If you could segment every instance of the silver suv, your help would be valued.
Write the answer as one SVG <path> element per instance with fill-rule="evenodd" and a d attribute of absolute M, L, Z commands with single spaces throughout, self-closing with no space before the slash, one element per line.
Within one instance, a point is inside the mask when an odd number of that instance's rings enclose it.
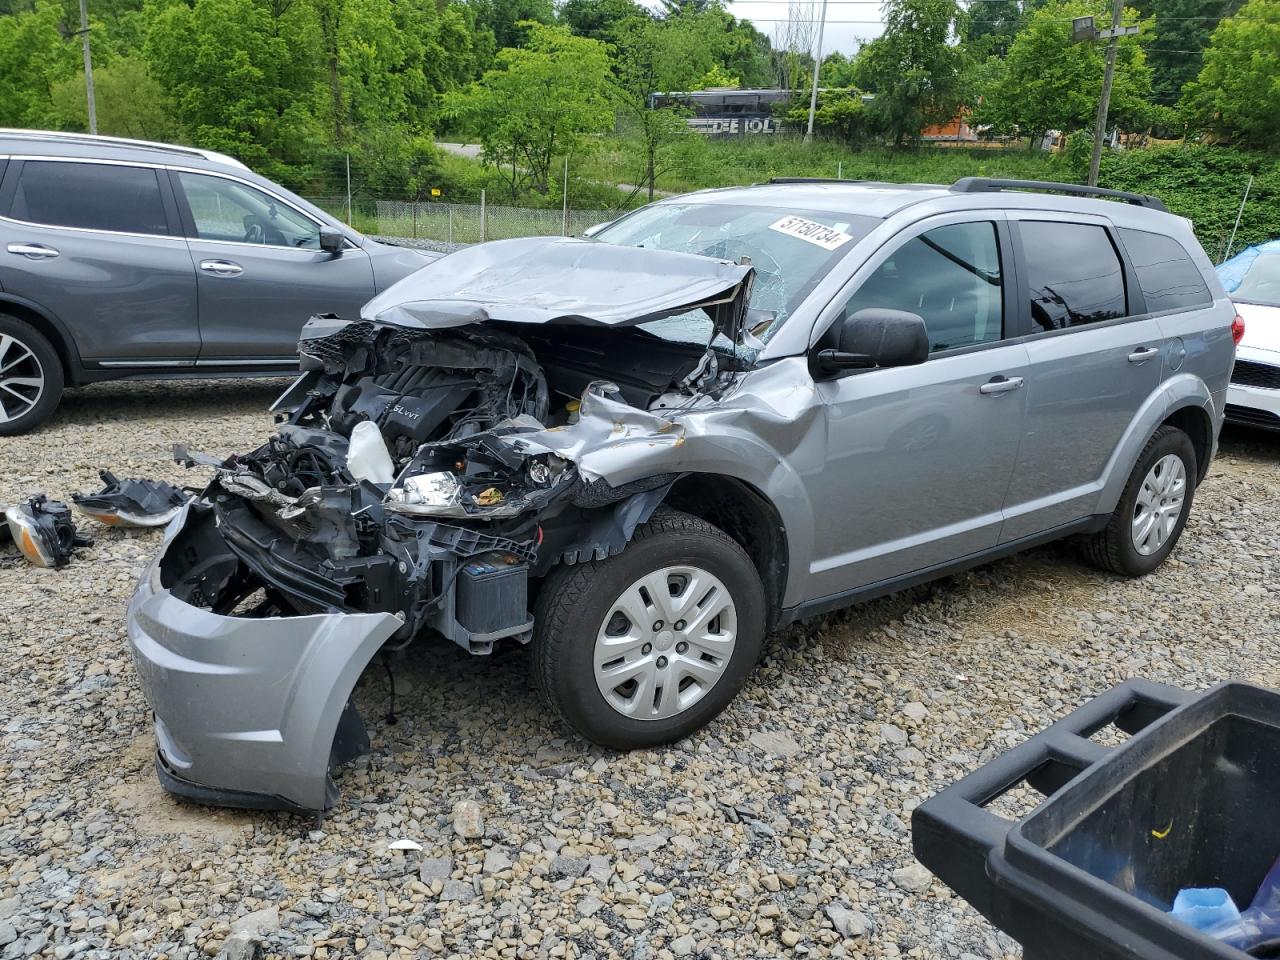
<path fill-rule="evenodd" d="M 587 239 L 532 238 L 483 244 L 444 257 L 366 304 L 359 319 L 313 318 L 299 343 L 303 376 L 277 403 L 281 425 L 261 448 L 223 460 L 181 450 L 180 460 L 213 468 L 212 483 L 174 522 L 130 604 L 128 629 L 140 678 L 156 717 L 158 772 L 169 790 L 215 803 L 321 808 L 335 800 L 330 767 L 369 746 L 350 694 L 374 655 L 434 635 L 481 655 L 502 641 L 531 642 L 531 670 L 551 709 L 585 737 L 613 748 L 649 747 L 686 736 L 720 713 L 748 678 L 769 629 L 1070 535 L 1099 566 L 1125 576 L 1152 572 L 1173 550 L 1215 449 L 1238 330 L 1234 310 L 1188 224 L 1152 198 L 1051 184 L 966 180 L 949 187 L 836 182 L 784 182 L 675 197 L 630 213 Z"/>
<path fill-rule="evenodd" d="M 229 157 L 198 149 L 105 137 L 0 129 L 0 437 L 30 430 L 51 417 L 65 388 L 108 379 L 296 374 L 296 344 L 302 324 L 315 312 L 354 313 L 369 298 L 425 264 L 433 256 L 374 242 Z"/>

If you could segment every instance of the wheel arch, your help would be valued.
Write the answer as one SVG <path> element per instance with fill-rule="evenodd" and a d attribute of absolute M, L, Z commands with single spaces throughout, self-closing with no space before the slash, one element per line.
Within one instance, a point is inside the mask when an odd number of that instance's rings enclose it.
<path fill-rule="evenodd" d="M 720 529 L 741 546 L 751 559 L 763 583 L 768 609 L 768 630 L 776 625 L 782 609 L 790 562 L 786 530 L 779 510 L 759 489 L 740 479 L 716 474 L 690 473 L 682 476 L 674 482 L 663 501 L 665 505 L 700 518 Z"/>
<path fill-rule="evenodd" d="M 30 300 L 0 290 L 0 314 L 7 314 L 29 325 L 49 341 L 61 361 L 64 380 L 68 386 L 78 385 L 82 382 L 80 357 L 73 338 L 63 324 L 48 312 Z"/>
<path fill-rule="evenodd" d="M 1213 422 L 1207 411 L 1199 404 L 1187 403 L 1168 413 L 1161 425 L 1168 425 L 1181 430 L 1190 437 L 1195 452 L 1197 464 L 1196 486 L 1202 482 L 1207 472 L 1214 448 Z"/>

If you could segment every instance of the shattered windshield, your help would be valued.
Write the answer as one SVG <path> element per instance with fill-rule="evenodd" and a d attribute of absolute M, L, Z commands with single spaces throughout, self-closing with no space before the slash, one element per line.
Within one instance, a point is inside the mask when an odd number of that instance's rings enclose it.
<path fill-rule="evenodd" d="M 642 209 L 597 233 L 595 238 L 609 243 L 696 254 L 738 262 L 747 257 L 756 272 L 749 305 L 748 327 L 756 338 L 766 342 L 837 261 L 878 222 L 875 218 L 850 214 L 717 203 L 659 203 Z M 712 339 L 712 323 L 703 311 L 692 312 L 640 325 L 642 329 L 668 340 L 706 344 Z"/>

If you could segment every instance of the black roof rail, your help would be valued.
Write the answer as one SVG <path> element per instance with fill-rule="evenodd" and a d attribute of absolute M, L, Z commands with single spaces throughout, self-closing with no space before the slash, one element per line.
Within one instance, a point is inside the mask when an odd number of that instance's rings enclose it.
<path fill-rule="evenodd" d="M 1048 181 L 1009 179 L 998 179 L 979 177 L 966 177 L 958 180 L 949 188 L 952 192 L 971 193 L 999 192 L 1005 190 L 1028 190 L 1113 199 L 1156 210 L 1167 212 L 1167 207 L 1158 197 L 1130 192 L 1097 187 Z"/>

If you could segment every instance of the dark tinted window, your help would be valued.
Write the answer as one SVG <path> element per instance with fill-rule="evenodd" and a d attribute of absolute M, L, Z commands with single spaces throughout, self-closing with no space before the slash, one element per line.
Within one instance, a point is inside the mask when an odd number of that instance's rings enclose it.
<path fill-rule="evenodd" d="M 40 224 L 147 234 L 168 234 L 168 228 L 156 172 L 152 169 L 108 164 L 28 161 L 23 163 L 10 214 L 17 219 Z"/>
<path fill-rule="evenodd" d="M 845 316 L 872 306 L 913 312 L 924 318 L 933 352 L 1001 339 L 1002 333 L 1002 298 L 1000 254 L 994 224 L 985 221 L 940 226 L 904 243 L 863 283 L 846 305 Z"/>
<path fill-rule="evenodd" d="M 1030 295 L 1033 331 L 1042 331 L 1062 329 L 1125 316 L 1127 311 L 1122 266 L 1106 230 L 1099 226 L 1045 221 L 1024 221 L 1020 225 Z"/>
<path fill-rule="evenodd" d="M 1199 270 L 1179 242 L 1169 237 L 1146 231 L 1121 228 L 1119 234 L 1132 263 L 1149 312 L 1210 304 L 1213 300 Z"/>

